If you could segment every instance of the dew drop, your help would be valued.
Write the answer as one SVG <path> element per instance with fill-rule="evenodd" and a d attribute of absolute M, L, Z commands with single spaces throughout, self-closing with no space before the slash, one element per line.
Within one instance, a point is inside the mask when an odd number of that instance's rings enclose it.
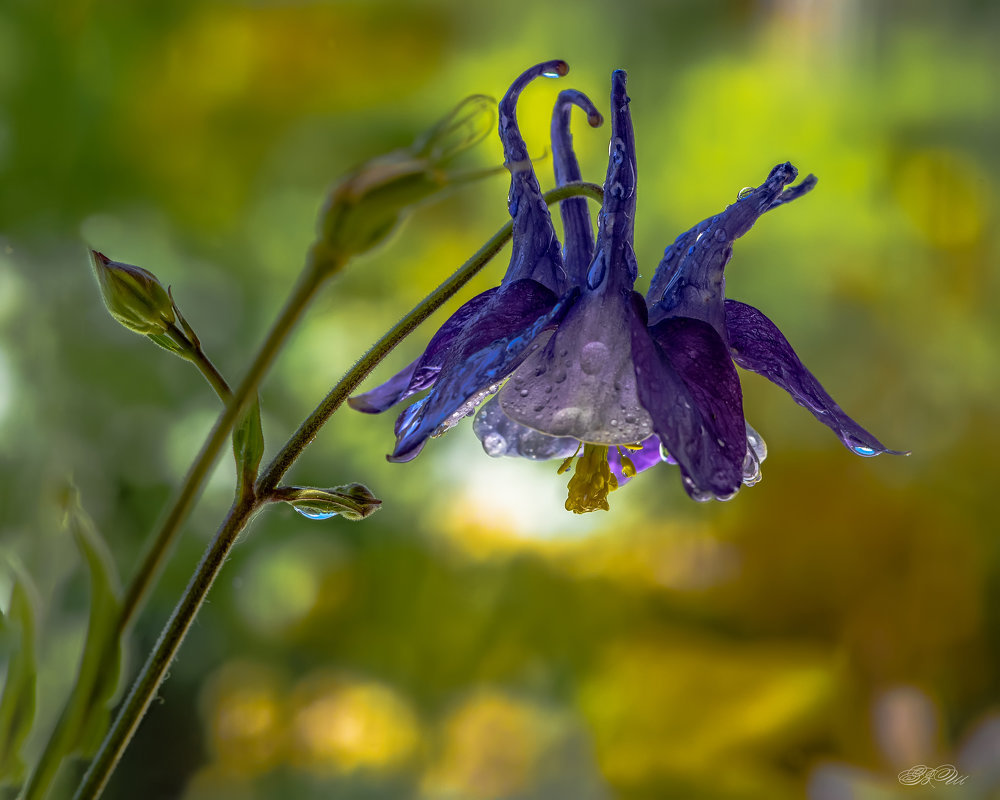
<path fill-rule="evenodd" d="M 490 457 L 500 457 L 507 451 L 507 443 L 503 436 L 498 433 L 494 432 L 486 435 L 482 441 L 483 449 Z"/>
<path fill-rule="evenodd" d="M 718 228 L 715 233 L 714 237 L 717 242 L 722 243 L 726 242 L 728 238 L 726 231 L 722 228 Z"/>
<path fill-rule="evenodd" d="M 544 77 L 553 79 L 561 77 L 560 73 L 554 70 L 546 70 L 541 73 Z"/>
<path fill-rule="evenodd" d="M 608 347 L 601 342 L 589 342 L 583 346 L 581 350 L 579 363 L 582 371 L 588 374 L 596 374 L 600 372 L 609 355 Z"/>
<path fill-rule="evenodd" d="M 674 247 L 671 245 L 666 248 L 661 262 L 665 264 L 670 262 L 673 258 L 675 254 Z"/>
<path fill-rule="evenodd" d="M 526 388 L 524 388 L 520 390 L 519 395 L 522 397 L 527 397 L 529 394 L 529 390 Z"/>
<path fill-rule="evenodd" d="M 737 199 L 740 200 L 744 199 L 754 192 L 754 187 L 748 186 L 741 189 L 737 195 Z"/>
<path fill-rule="evenodd" d="M 333 511 L 323 511 L 311 508 L 293 505 L 294 510 L 301 515 L 312 520 L 324 520 L 329 519 L 337 515 L 337 512 Z"/>
<path fill-rule="evenodd" d="M 856 454 L 863 456 L 873 456 L 877 453 L 874 449 L 868 446 L 858 444 L 856 445 L 852 445 L 851 448 Z"/>
<path fill-rule="evenodd" d="M 695 241 L 696 243 L 701 240 L 704 235 L 704 232 L 700 232 L 697 236 Z"/>

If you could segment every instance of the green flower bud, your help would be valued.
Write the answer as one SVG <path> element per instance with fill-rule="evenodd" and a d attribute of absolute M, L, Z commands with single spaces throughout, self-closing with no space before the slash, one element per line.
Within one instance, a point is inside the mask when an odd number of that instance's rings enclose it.
<path fill-rule="evenodd" d="M 300 514 L 310 519 L 324 520 L 338 515 L 350 521 L 357 521 L 365 518 L 379 509 L 382 500 L 377 499 L 367 487 L 358 482 L 327 489 L 319 489 L 308 487 L 280 487 L 273 493 L 273 499 L 289 503 Z"/>
<path fill-rule="evenodd" d="M 445 169 L 453 158 L 485 137 L 495 123 L 495 100 L 478 94 L 465 99 L 452 112 L 417 139 L 412 146 L 371 160 L 346 177 L 332 192 L 320 216 L 319 239 L 313 253 L 323 269 L 323 259 L 333 268 L 349 256 L 366 252 L 380 243 L 394 230 L 410 207 L 427 199 L 453 184 L 479 177 L 485 173 L 449 173 Z"/>
<path fill-rule="evenodd" d="M 110 260 L 100 252 L 91 251 L 91 256 L 105 305 L 112 316 L 125 327 L 137 333 L 149 336 L 163 335 L 177 319 L 173 302 L 167 290 L 152 273 L 139 267 Z"/>

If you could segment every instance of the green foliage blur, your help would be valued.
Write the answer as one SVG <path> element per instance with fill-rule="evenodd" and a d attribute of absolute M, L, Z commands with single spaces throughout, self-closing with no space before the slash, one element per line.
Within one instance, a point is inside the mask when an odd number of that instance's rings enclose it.
<path fill-rule="evenodd" d="M 905 458 L 858 459 L 772 384 L 744 375 L 747 417 L 770 445 L 762 482 L 725 504 L 695 505 L 685 497 L 676 468 L 661 465 L 611 495 L 611 512 L 578 517 L 563 510 L 566 480 L 552 464 L 490 460 L 465 424 L 429 444 L 414 464 L 388 464 L 393 419 L 339 412 L 294 468 L 289 480 L 314 487 L 364 482 L 384 503 L 364 522 L 307 521 L 283 503 L 264 510 L 235 550 L 106 794 L 108 798 L 586 799 L 661 798 L 728 800 L 911 797 L 895 776 L 913 765 L 953 763 L 969 779 L 948 798 L 999 797 L 1000 731 L 1000 551 L 993 494 L 1000 447 L 998 269 L 1000 6 L 983 0 L 718 0 L 530 2 L 109 2 L 9 0 L 0 5 L 0 560 L 22 563 L 39 590 L 38 717 L 24 755 L 36 759 L 72 681 L 87 623 L 88 574 L 62 521 L 58 496 L 71 478 L 127 583 L 153 527 L 215 418 L 219 404 L 193 368 L 121 328 L 104 311 L 87 248 L 154 272 L 175 297 L 209 354 L 231 382 L 240 377 L 303 263 L 328 186 L 359 162 L 403 146 L 469 94 L 501 95 L 522 69 L 547 58 L 567 59 L 571 74 L 527 89 L 518 114 L 544 189 L 553 185 L 547 135 L 556 92 L 578 87 L 606 110 L 611 70 L 628 69 L 639 162 L 636 250 L 644 289 L 666 244 L 787 159 L 820 181 L 812 195 L 764 217 L 734 249 L 727 294 L 765 310 L 844 408 Z M 260 392 L 268 459 L 366 347 L 480 246 L 506 219 L 506 180 L 498 173 L 419 210 L 388 244 L 357 260 L 319 298 Z M 130 641 L 124 674 L 134 676 L 232 497 L 233 465 L 223 458 Z M 447 313 L 501 276 L 505 254 L 393 354 L 371 380 L 384 379 L 415 357 Z M 609 129 L 589 130 L 579 118 L 574 136 L 586 180 L 603 181 Z M 467 156 L 477 170 L 503 161 L 493 136 Z M 16 573 L 0 562 L 0 605 L 6 613 Z M 82 763 L 61 777 L 67 792 Z"/>

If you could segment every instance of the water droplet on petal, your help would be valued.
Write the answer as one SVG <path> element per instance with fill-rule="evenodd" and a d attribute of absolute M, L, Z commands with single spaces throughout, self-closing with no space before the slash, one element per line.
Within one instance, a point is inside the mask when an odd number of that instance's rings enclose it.
<path fill-rule="evenodd" d="M 312 520 L 326 520 L 338 515 L 336 511 L 322 511 L 311 508 L 298 506 L 293 505 L 294 510 L 301 515 Z"/>
<path fill-rule="evenodd" d="M 851 448 L 856 454 L 863 456 L 874 456 L 877 452 L 872 448 L 865 445 L 858 444 L 856 445 L 852 445 Z"/>
<path fill-rule="evenodd" d="M 740 200 L 744 199 L 754 192 L 754 187 L 748 186 L 741 189 L 737 195 L 737 199 Z"/>
<path fill-rule="evenodd" d="M 600 371 L 610 355 L 607 346 L 601 342 L 589 342 L 583 346 L 581 350 L 579 363 L 582 371 L 589 374 L 596 374 Z"/>
<path fill-rule="evenodd" d="M 483 449 L 490 457 L 501 457 L 506 451 L 507 447 L 507 443 L 503 436 L 495 432 L 486 435 L 482 441 Z"/>
<path fill-rule="evenodd" d="M 524 388 L 520 390 L 519 395 L 522 397 L 527 397 L 529 394 L 529 390 L 526 388 Z"/>
<path fill-rule="evenodd" d="M 726 232 L 723 228 L 718 228 L 714 235 L 716 241 L 720 243 L 726 242 L 728 238 L 728 234 Z"/>
<path fill-rule="evenodd" d="M 546 70 L 541 73 L 544 77 L 553 79 L 561 77 L 560 73 L 554 70 Z"/>
<path fill-rule="evenodd" d="M 663 263 L 669 263 L 673 258 L 675 254 L 674 247 L 671 245 L 666 248 L 662 260 Z"/>

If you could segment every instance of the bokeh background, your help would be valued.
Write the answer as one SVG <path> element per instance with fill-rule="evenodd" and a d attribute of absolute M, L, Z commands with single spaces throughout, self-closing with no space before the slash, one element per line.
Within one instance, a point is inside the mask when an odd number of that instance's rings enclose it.
<path fill-rule="evenodd" d="M 6 0 L 0 7 L 0 551 L 25 563 L 45 597 L 36 753 L 71 678 L 86 621 L 87 580 L 54 500 L 71 478 L 128 580 L 153 526 L 219 410 L 191 367 L 114 324 L 102 307 L 85 248 L 153 270 L 172 291 L 221 370 L 238 379 L 298 272 L 328 187 L 355 163 L 405 144 L 469 93 L 500 95 L 523 68 L 551 57 L 570 61 L 568 78 L 532 84 L 519 110 L 531 153 L 544 155 L 551 107 L 558 90 L 579 87 L 606 110 L 611 70 L 627 68 L 640 164 L 636 248 L 644 289 L 665 245 L 786 159 L 820 178 L 812 195 L 764 218 L 738 246 L 728 272 L 729 295 L 763 308 L 847 411 L 909 458 L 858 459 L 775 386 L 745 375 L 746 414 L 771 447 L 762 483 L 727 503 L 691 504 L 674 469 L 664 464 L 611 495 L 612 512 L 578 517 L 563 510 L 566 478 L 553 465 L 488 459 L 466 423 L 430 444 L 414 464 L 388 465 L 392 420 L 341 412 L 294 467 L 293 481 L 322 486 L 362 480 L 385 502 L 365 523 L 307 521 L 285 506 L 267 509 L 237 547 L 106 795 L 110 798 L 468 798 L 895 799 L 928 791 L 896 782 L 902 768 L 951 762 L 969 779 L 942 798 L 1000 798 L 1000 557 L 996 505 L 1000 360 L 996 314 L 1000 7 L 991 1 L 725 0 L 526 2 L 133 2 Z M 366 346 L 479 247 L 506 219 L 506 180 L 498 174 L 418 210 L 390 243 L 359 261 L 316 302 L 262 389 L 265 434 L 272 453 Z M 149 648 L 231 498 L 232 468 L 219 466 L 132 638 L 130 671 Z M 414 357 L 449 311 L 503 274 L 504 255 L 390 357 L 373 378 L 383 379 Z M 574 127 L 585 178 L 603 181 L 609 130 L 589 130 L 578 116 Z M 500 147 L 492 136 L 468 156 L 471 168 L 499 165 Z M 552 186 L 550 160 L 537 162 L 543 186 Z"/>

